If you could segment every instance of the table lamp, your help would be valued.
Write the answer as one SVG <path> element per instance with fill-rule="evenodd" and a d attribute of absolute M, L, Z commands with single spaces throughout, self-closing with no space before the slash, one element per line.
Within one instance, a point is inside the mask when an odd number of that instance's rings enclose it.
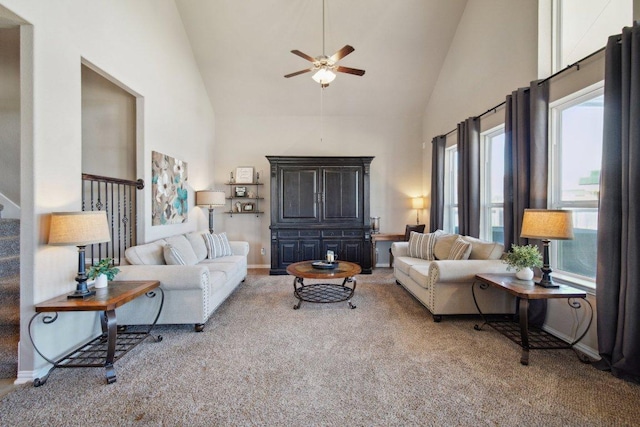
<path fill-rule="evenodd" d="M 551 277 L 551 269 L 549 263 L 549 248 L 550 240 L 568 240 L 573 239 L 572 211 L 562 210 L 526 209 L 525 208 L 520 238 L 541 239 L 543 243 L 543 266 L 541 270 L 543 274 L 541 280 L 535 284 L 548 288 L 560 287 L 554 283 Z"/>
<path fill-rule="evenodd" d="M 224 206 L 226 203 L 226 197 L 224 191 L 208 190 L 196 191 L 196 205 L 201 206 L 208 206 L 209 214 L 209 229 L 210 233 L 213 233 L 213 217 L 214 207 L 220 206 Z"/>
<path fill-rule="evenodd" d="M 85 298 L 95 294 L 95 290 L 89 290 L 87 286 L 87 281 L 85 257 L 85 246 L 93 244 L 107 242 L 111 241 L 108 222 L 105 211 L 83 211 L 79 212 L 55 212 L 51 214 L 51 220 L 48 245 L 61 246 L 78 246 L 78 272 L 76 278 L 77 284 L 75 292 L 68 295 L 68 298 Z"/>
<path fill-rule="evenodd" d="M 417 210 L 416 211 L 416 224 L 419 224 L 419 210 L 424 209 L 425 205 L 423 197 L 415 197 L 413 198 L 412 199 L 412 208 Z"/>

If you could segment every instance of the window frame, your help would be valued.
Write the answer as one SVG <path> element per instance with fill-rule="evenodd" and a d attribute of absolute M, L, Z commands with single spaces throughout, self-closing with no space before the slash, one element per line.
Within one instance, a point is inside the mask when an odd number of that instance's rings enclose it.
<path fill-rule="evenodd" d="M 457 174 L 458 170 L 457 159 L 457 145 L 455 144 L 445 148 L 445 168 L 444 191 L 443 230 L 449 233 L 456 233 L 456 228 L 455 227 L 458 207 L 457 192 Z"/>
<path fill-rule="evenodd" d="M 493 241 L 493 230 L 491 222 L 491 213 L 494 208 L 503 208 L 503 222 L 504 220 L 504 196 L 502 203 L 496 203 L 491 201 L 492 192 L 491 191 L 491 155 L 493 138 L 497 136 L 505 134 L 505 124 L 503 123 L 481 133 L 481 169 L 480 167 L 481 180 L 480 199 L 481 203 L 480 218 L 480 238 L 489 241 Z M 502 160 L 504 166 L 504 150 Z"/>
<path fill-rule="evenodd" d="M 573 209 L 595 209 L 598 214 L 598 201 L 561 201 L 562 190 L 560 186 L 561 168 L 562 159 L 560 150 L 562 126 L 561 114 L 565 110 L 600 96 L 604 95 L 604 79 L 594 84 L 590 85 L 552 102 L 549 105 L 549 140 L 550 144 L 549 151 L 548 194 L 548 203 L 549 209 L 562 209 L 566 208 Z M 595 278 L 584 276 L 557 268 L 553 271 L 553 276 L 561 281 L 580 286 L 595 291 L 596 282 Z M 552 240 L 550 244 L 550 262 L 551 266 L 557 266 L 559 254 L 557 241 Z"/>

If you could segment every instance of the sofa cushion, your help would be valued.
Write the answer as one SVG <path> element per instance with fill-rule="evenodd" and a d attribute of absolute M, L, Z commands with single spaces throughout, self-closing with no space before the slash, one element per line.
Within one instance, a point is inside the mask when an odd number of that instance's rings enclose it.
<path fill-rule="evenodd" d="M 415 266 L 410 270 L 409 274 L 410 278 L 416 282 L 419 286 L 425 289 L 429 289 L 431 284 L 434 279 L 428 276 L 430 273 L 437 270 L 430 268 L 430 264 L 421 264 Z"/>
<path fill-rule="evenodd" d="M 194 265 L 198 263 L 197 257 L 191 245 L 187 239 L 185 235 L 178 235 L 172 237 L 166 238 L 166 243 L 170 245 L 177 251 L 184 261 L 185 265 Z M 166 255 L 165 260 L 166 262 Z"/>
<path fill-rule="evenodd" d="M 419 258 L 427 260 L 433 260 L 434 256 L 433 252 L 437 236 L 435 233 L 421 233 L 411 232 L 409 240 L 409 257 Z"/>
<path fill-rule="evenodd" d="M 459 236 L 458 234 L 450 234 L 441 232 L 437 235 L 436 242 L 434 248 L 434 257 L 439 260 L 448 259 L 452 247 L 454 243 Z"/>
<path fill-rule="evenodd" d="M 125 250 L 125 257 L 130 265 L 165 265 L 166 263 L 164 257 L 163 249 L 166 243 L 162 238 L 160 240 L 148 243 L 130 247 Z"/>
<path fill-rule="evenodd" d="M 191 245 L 197 259 L 197 263 L 207 258 L 207 250 L 203 236 L 203 235 L 209 231 L 198 231 L 186 234 L 187 239 Z"/>
<path fill-rule="evenodd" d="M 166 243 L 163 250 L 164 256 L 165 261 L 167 265 L 187 265 L 183 257 L 178 250 L 171 245 Z"/>
<path fill-rule="evenodd" d="M 470 243 L 471 243 L 472 247 L 469 259 L 474 259 L 493 260 L 500 259 L 504 251 L 504 247 L 502 244 L 494 242 L 488 242 L 475 238 L 468 236 L 464 236 L 461 238 Z"/>
<path fill-rule="evenodd" d="M 459 236 L 454 242 L 452 246 L 449 254 L 447 259 L 452 260 L 465 260 L 469 258 L 472 248 L 471 243 L 467 242 L 461 238 Z"/>
<path fill-rule="evenodd" d="M 429 265 L 431 261 L 420 259 L 422 258 L 416 258 L 404 256 L 394 258 L 394 268 L 402 272 L 407 275 L 409 275 L 412 267 L 420 265 Z"/>
<path fill-rule="evenodd" d="M 225 232 L 216 234 L 207 233 L 203 234 L 204 241 L 207 248 L 207 259 L 213 259 L 225 256 L 229 256 L 233 255 L 228 239 Z"/>

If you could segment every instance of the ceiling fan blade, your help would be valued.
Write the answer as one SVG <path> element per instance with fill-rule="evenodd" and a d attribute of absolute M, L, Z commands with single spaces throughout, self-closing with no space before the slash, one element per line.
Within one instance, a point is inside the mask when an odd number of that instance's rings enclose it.
<path fill-rule="evenodd" d="M 338 61 L 349 54 L 355 50 L 352 46 L 348 45 L 345 45 L 345 46 L 335 53 L 329 58 L 330 61 L 334 63 Z"/>
<path fill-rule="evenodd" d="M 316 60 L 316 59 L 298 50 L 293 50 L 290 52 L 305 59 L 311 62 L 315 62 Z"/>
<path fill-rule="evenodd" d="M 358 69 L 347 67 L 342 66 L 338 66 L 334 69 L 339 72 L 347 73 L 355 75 L 361 76 L 365 74 L 365 70 Z"/>
<path fill-rule="evenodd" d="M 283 77 L 287 78 L 293 77 L 295 76 L 306 73 L 312 71 L 312 69 L 307 69 L 303 70 L 288 74 Z"/>

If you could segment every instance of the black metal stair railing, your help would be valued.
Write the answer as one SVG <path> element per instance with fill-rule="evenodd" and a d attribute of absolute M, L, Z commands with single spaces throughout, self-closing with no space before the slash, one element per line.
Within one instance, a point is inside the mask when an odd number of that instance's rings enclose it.
<path fill-rule="evenodd" d="M 82 174 L 82 211 L 106 211 L 111 235 L 111 242 L 91 245 L 87 250 L 87 256 L 92 264 L 104 258 L 113 258 L 113 265 L 120 265 L 126 249 L 137 244 L 137 216 L 138 204 L 137 191 L 144 189 L 144 182 L 141 178 L 135 181 L 87 174 Z"/>

